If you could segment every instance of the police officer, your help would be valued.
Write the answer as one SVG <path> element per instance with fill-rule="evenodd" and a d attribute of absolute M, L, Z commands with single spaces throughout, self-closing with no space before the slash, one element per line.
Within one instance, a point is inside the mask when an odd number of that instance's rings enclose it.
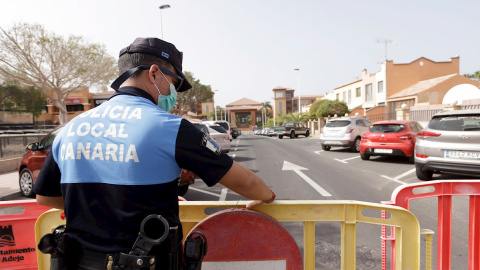
<path fill-rule="evenodd" d="M 68 244 L 67 249 L 71 269 L 105 269 L 106 256 L 130 250 L 138 234 L 142 220 L 150 214 L 162 215 L 171 226 L 178 226 L 180 232 L 178 238 L 179 243 L 183 235 L 178 214 L 179 210 L 177 187 L 182 168 L 193 171 L 209 186 L 219 183 L 241 195 L 252 200 L 246 208 L 274 201 L 275 195 L 258 176 L 223 153 L 216 142 L 185 119 L 168 113 L 176 102 L 177 92 L 188 91 L 192 87 L 182 72 L 182 53 L 172 44 L 156 38 L 137 38 L 132 44 L 120 51 L 118 63 L 120 75 L 112 85 L 116 92 L 110 99 L 99 106 L 83 113 L 66 124 L 56 137 L 35 184 L 34 191 L 37 195 L 36 199 L 39 204 L 65 210 L 67 239 L 75 244 Z M 165 269 L 167 246 L 163 245 L 154 252 L 156 259 L 156 269 Z M 69 246 L 75 251 L 68 252 Z"/>

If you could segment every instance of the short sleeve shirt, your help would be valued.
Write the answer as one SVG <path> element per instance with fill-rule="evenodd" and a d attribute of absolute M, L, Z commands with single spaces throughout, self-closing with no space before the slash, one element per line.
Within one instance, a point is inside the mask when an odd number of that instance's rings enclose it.
<path fill-rule="evenodd" d="M 166 218 L 171 226 L 179 226 L 181 239 L 181 225 L 178 215 L 178 181 L 182 168 L 193 171 L 209 186 L 213 186 L 226 174 L 233 164 L 233 160 L 221 150 L 214 140 L 183 118 L 167 113 L 154 104 L 152 97 L 141 89 L 130 87 L 123 87 L 109 100 L 97 107 L 81 114 L 65 125 L 56 137 L 36 182 L 34 188 L 34 193 L 45 196 L 64 196 L 68 235 L 74 238 L 86 249 L 103 252 L 128 251 L 137 237 L 142 219 L 151 214 L 159 214 Z"/>

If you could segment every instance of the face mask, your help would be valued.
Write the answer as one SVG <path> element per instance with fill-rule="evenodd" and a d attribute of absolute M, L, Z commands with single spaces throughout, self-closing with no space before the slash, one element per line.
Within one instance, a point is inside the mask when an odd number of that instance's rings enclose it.
<path fill-rule="evenodd" d="M 174 106 L 176 102 L 177 96 L 177 92 L 173 84 L 168 81 L 168 80 L 163 73 L 162 74 L 169 84 L 170 93 L 171 94 L 167 96 L 161 95 L 159 88 L 158 88 L 155 83 L 154 85 L 159 93 L 158 101 L 157 106 L 167 112 L 171 111 Z"/>

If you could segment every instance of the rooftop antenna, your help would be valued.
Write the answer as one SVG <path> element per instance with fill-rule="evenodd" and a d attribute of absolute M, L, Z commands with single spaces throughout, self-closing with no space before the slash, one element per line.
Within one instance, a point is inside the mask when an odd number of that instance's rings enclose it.
<path fill-rule="evenodd" d="M 378 38 L 377 39 L 377 43 L 384 43 L 385 45 L 385 61 L 387 61 L 387 44 L 389 43 L 393 43 L 393 40 Z"/>

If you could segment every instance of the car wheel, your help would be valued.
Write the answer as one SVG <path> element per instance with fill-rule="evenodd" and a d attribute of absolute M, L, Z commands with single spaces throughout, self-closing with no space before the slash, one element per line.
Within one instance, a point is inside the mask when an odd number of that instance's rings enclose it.
<path fill-rule="evenodd" d="M 414 160 L 415 155 L 413 155 L 409 157 L 408 160 L 409 163 L 414 164 L 415 162 L 415 158 Z"/>
<path fill-rule="evenodd" d="M 31 173 L 28 168 L 24 168 L 20 173 L 19 177 L 19 181 L 20 191 L 22 195 L 26 197 L 33 198 L 36 196 L 33 192 L 33 178 Z"/>
<path fill-rule="evenodd" d="M 279 139 L 282 139 L 283 137 L 283 135 L 279 135 Z"/>
<path fill-rule="evenodd" d="M 184 196 L 187 192 L 189 188 L 189 185 L 185 185 L 183 186 L 179 186 L 178 189 L 178 195 L 180 196 Z"/>
<path fill-rule="evenodd" d="M 356 138 L 354 141 L 353 146 L 352 144 L 351 151 L 354 152 L 359 152 L 360 150 L 360 144 L 361 142 L 359 138 Z"/>
<path fill-rule="evenodd" d="M 371 155 L 365 154 L 360 153 L 360 156 L 362 160 L 369 160 L 370 156 Z"/>
<path fill-rule="evenodd" d="M 433 172 L 434 171 L 423 171 L 417 168 L 416 171 L 417 178 L 420 180 L 427 181 L 428 181 L 432 180 Z"/>
<path fill-rule="evenodd" d="M 331 147 L 331 146 L 322 145 L 322 149 L 325 151 L 330 151 Z"/>
<path fill-rule="evenodd" d="M 308 137 L 310 135 L 309 132 L 310 131 L 306 131 L 305 137 Z"/>
<path fill-rule="evenodd" d="M 295 138 L 295 133 L 293 130 L 290 134 L 290 138 L 292 139 Z"/>

